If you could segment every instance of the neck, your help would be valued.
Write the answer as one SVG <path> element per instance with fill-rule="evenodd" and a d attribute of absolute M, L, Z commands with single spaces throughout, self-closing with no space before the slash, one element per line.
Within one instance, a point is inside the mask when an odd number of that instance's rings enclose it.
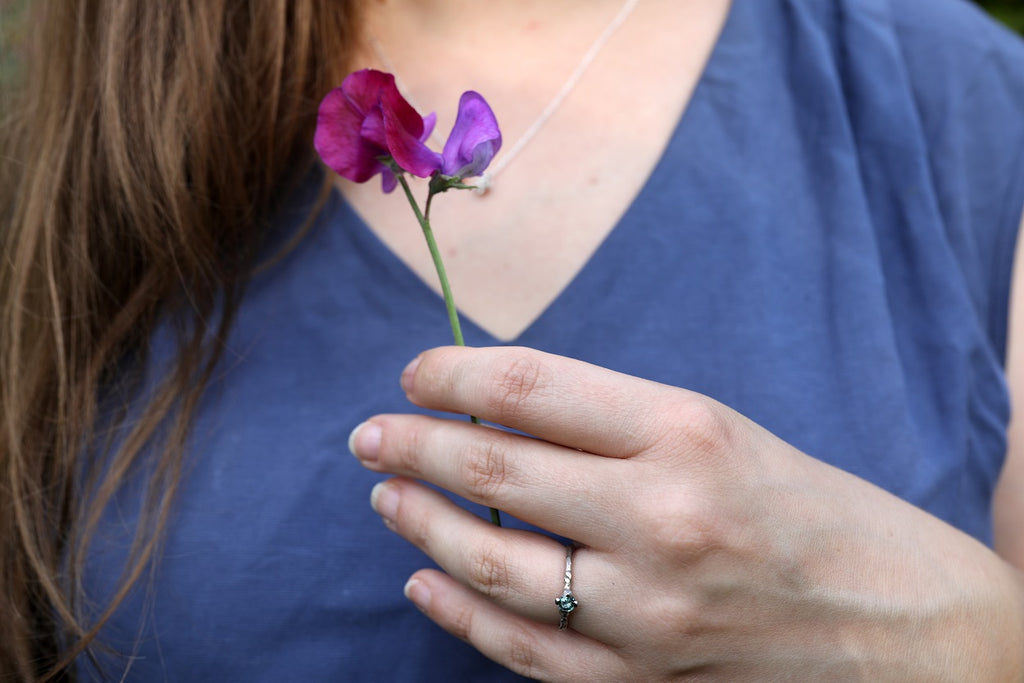
<path fill-rule="evenodd" d="M 424 113 L 435 111 L 438 115 L 438 131 L 445 133 L 454 121 L 454 108 L 462 91 L 471 88 L 483 93 L 497 110 L 502 111 L 502 126 L 508 145 L 526 130 L 569 79 L 595 41 L 622 9 L 625 0 L 489 0 L 486 4 L 464 0 L 382 0 L 372 5 L 367 13 L 365 31 L 371 39 L 365 40 L 354 68 L 370 66 L 394 72 L 404 86 L 406 96 Z M 656 6 L 662 0 L 643 0 Z M 370 41 L 378 43 L 376 51 Z"/>
<path fill-rule="evenodd" d="M 396 26 L 402 24 L 413 27 L 419 33 L 432 33 L 441 35 L 466 37 L 463 32 L 472 27 L 491 27 L 506 33 L 512 27 L 535 22 L 556 21 L 566 17 L 577 19 L 586 15 L 595 15 L 599 17 L 621 5 L 622 0 L 488 0 L 484 3 L 477 0 L 379 0 L 367 4 L 367 15 L 370 22 L 382 17 Z"/>

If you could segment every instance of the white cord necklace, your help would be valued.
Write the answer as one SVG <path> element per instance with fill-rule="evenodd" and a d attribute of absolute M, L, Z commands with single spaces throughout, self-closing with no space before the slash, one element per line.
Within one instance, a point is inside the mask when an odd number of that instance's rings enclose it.
<path fill-rule="evenodd" d="M 566 98 L 575 88 L 584 74 L 613 35 L 625 22 L 638 4 L 640 0 L 626 0 L 616 15 L 595 40 L 567 79 L 552 99 L 533 122 L 510 148 L 500 154 L 488 171 L 481 175 L 476 184 L 476 193 L 482 197 L 492 187 L 496 176 L 513 161 L 516 157 L 538 133 L 559 108 Z M 381 45 L 374 36 L 368 35 L 369 45 L 384 68 L 395 76 L 397 86 L 409 102 L 418 110 L 422 111 L 409 94 L 409 89 L 399 77 L 397 71 Z M 443 142 L 434 130 L 430 138 L 437 146 L 443 146 Z"/>

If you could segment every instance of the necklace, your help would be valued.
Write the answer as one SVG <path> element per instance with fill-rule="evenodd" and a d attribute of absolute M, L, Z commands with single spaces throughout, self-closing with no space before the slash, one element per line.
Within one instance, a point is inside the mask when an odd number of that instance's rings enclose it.
<path fill-rule="evenodd" d="M 548 121 L 557 111 L 567 97 L 572 92 L 605 45 L 629 17 L 638 4 L 640 0 L 626 0 L 612 20 L 596 38 L 562 86 L 532 123 L 508 150 L 500 154 L 488 171 L 482 174 L 476 184 L 475 194 L 482 196 L 492 187 L 495 177 L 513 161 L 541 130 Z M 396 85 L 406 98 L 417 110 L 421 110 L 410 95 L 408 87 L 397 75 L 397 71 L 381 45 L 373 35 L 368 35 L 367 40 L 375 55 L 385 69 L 395 76 Z M 430 135 L 430 140 L 440 147 L 444 144 L 435 131 Z"/>

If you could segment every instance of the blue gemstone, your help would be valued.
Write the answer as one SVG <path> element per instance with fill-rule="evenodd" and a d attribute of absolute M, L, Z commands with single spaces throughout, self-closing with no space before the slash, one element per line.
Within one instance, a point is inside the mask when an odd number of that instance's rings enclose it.
<path fill-rule="evenodd" d="M 560 611 L 566 614 L 572 612 L 577 607 L 578 602 L 574 596 L 570 593 L 567 593 L 556 599 L 556 603 Z"/>

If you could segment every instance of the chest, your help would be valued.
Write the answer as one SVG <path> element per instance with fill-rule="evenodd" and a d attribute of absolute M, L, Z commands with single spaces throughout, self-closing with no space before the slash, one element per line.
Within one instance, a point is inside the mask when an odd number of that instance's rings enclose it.
<path fill-rule="evenodd" d="M 456 190 L 435 198 L 431 219 L 460 311 L 497 339 L 512 340 L 532 323 L 578 274 L 619 221 L 653 171 L 690 100 L 726 18 L 728 3 L 715 1 L 693 9 L 690 3 L 653 3 L 679 15 L 680 33 L 650 30 L 650 22 L 664 13 L 636 14 L 574 84 L 548 118 L 542 113 L 564 84 L 545 78 L 530 86 L 512 73 L 506 83 L 494 82 L 493 94 L 480 89 L 494 109 L 504 133 L 504 148 L 494 162 L 501 167 L 491 191 L 483 195 Z M 376 182 L 357 185 L 341 181 L 341 192 L 380 240 L 427 285 L 439 291 L 434 268 L 413 215 L 401 194 L 382 195 Z M 418 184 L 419 197 L 425 196 L 425 183 Z M 443 116 L 438 129 L 446 132 Z"/>

